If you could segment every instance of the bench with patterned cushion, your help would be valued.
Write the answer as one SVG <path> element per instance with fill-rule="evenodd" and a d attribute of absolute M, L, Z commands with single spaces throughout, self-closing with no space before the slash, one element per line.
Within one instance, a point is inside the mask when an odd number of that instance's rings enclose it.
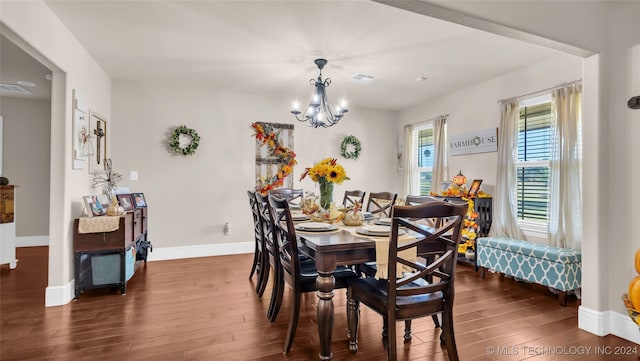
<path fill-rule="evenodd" d="M 477 240 L 477 264 L 481 271 L 481 277 L 483 277 L 487 268 L 515 278 L 543 285 L 558 290 L 560 304 L 566 305 L 566 292 L 579 289 L 581 285 L 581 252 L 573 249 L 561 248 L 514 239 L 495 237 L 482 237 Z"/>

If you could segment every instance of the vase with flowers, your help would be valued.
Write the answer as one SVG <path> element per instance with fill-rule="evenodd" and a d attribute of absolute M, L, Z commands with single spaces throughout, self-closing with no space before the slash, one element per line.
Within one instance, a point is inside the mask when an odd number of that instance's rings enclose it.
<path fill-rule="evenodd" d="M 346 180 L 350 179 L 347 175 L 345 169 L 339 164 L 335 158 L 327 158 L 313 165 L 313 167 L 305 169 L 300 178 L 300 180 L 304 179 L 308 174 L 314 182 L 318 183 L 320 191 L 320 206 L 324 209 L 329 209 L 331 203 L 333 199 L 333 188 L 335 184 L 339 184 Z"/>

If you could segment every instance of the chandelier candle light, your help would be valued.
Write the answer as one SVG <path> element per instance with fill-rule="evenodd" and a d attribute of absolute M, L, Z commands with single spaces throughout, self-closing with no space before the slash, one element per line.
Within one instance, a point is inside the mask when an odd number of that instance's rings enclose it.
<path fill-rule="evenodd" d="M 342 99 L 341 106 L 336 109 L 329 104 L 326 93 L 326 89 L 331 83 L 331 79 L 327 78 L 323 81 L 322 76 L 322 69 L 327 63 L 327 59 L 316 59 L 315 62 L 320 71 L 319 75 L 317 79 L 310 79 L 310 85 L 315 86 L 315 92 L 307 110 L 303 113 L 298 110 L 299 105 L 295 101 L 292 112 L 297 120 L 303 122 L 309 122 L 310 126 L 315 128 L 320 127 L 329 127 L 338 123 L 338 122 L 348 110 L 345 108 L 346 104 Z"/>

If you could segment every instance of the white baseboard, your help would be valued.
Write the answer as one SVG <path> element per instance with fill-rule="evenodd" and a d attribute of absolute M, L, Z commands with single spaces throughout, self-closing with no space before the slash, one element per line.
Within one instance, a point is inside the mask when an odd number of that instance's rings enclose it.
<path fill-rule="evenodd" d="M 49 246 L 49 238 L 48 234 L 43 236 L 30 236 L 16 237 L 16 247 L 26 247 L 45 246 Z"/>
<path fill-rule="evenodd" d="M 148 261 L 156 261 L 203 257 L 226 255 L 250 253 L 253 253 L 255 249 L 255 244 L 251 242 L 243 242 L 241 243 L 231 243 L 176 247 L 154 248 L 153 251 L 148 253 Z"/>
<path fill-rule="evenodd" d="M 614 311 L 610 311 L 610 333 L 624 339 L 631 341 L 635 343 L 640 344 L 640 333 L 638 329 L 638 325 L 633 322 L 627 314 L 622 314 Z"/>
<path fill-rule="evenodd" d="M 251 242 L 244 242 L 240 243 L 231 243 L 208 245 L 177 247 L 154 248 L 153 251 L 148 253 L 147 261 L 156 261 L 180 259 L 215 256 L 238 254 L 253 253 L 255 249 L 255 244 Z M 70 282 L 62 286 L 53 286 L 47 287 L 45 294 L 45 306 L 47 307 L 63 305 L 69 302 L 75 298 L 75 279 Z"/>
<path fill-rule="evenodd" d="M 578 327 L 581 329 L 599 336 L 603 336 L 611 334 L 627 340 L 633 342 L 640 344 L 640 332 L 638 332 L 638 326 L 630 319 L 628 315 L 619 313 L 614 311 L 598 311 L 587 308 L 580 305 L 578 312 Z"/>
<path fill-rule="evenodd" d="M 75 279 L 64 285 L 60 286 L 47 286 L 45 293 L 45 307 L 60 306 L 68 303 L 75 298 Z"/>

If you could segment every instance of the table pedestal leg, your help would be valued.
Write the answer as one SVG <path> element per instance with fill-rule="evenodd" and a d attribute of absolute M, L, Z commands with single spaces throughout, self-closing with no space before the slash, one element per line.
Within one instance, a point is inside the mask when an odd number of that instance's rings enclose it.
<path fill-rule="evenodd" d="M 332 360 L 331 345 L 332 332 L 334 316 L 334 307 L 332 299 L 334 296 L 333 290 L 335 286 L 335 280 L 332 273 L 325 273 L 319 272 L 319 276 L 316 281 L 318 301 L 317 312 L 318 327 L 320 342 L 320 360 Z"/>

